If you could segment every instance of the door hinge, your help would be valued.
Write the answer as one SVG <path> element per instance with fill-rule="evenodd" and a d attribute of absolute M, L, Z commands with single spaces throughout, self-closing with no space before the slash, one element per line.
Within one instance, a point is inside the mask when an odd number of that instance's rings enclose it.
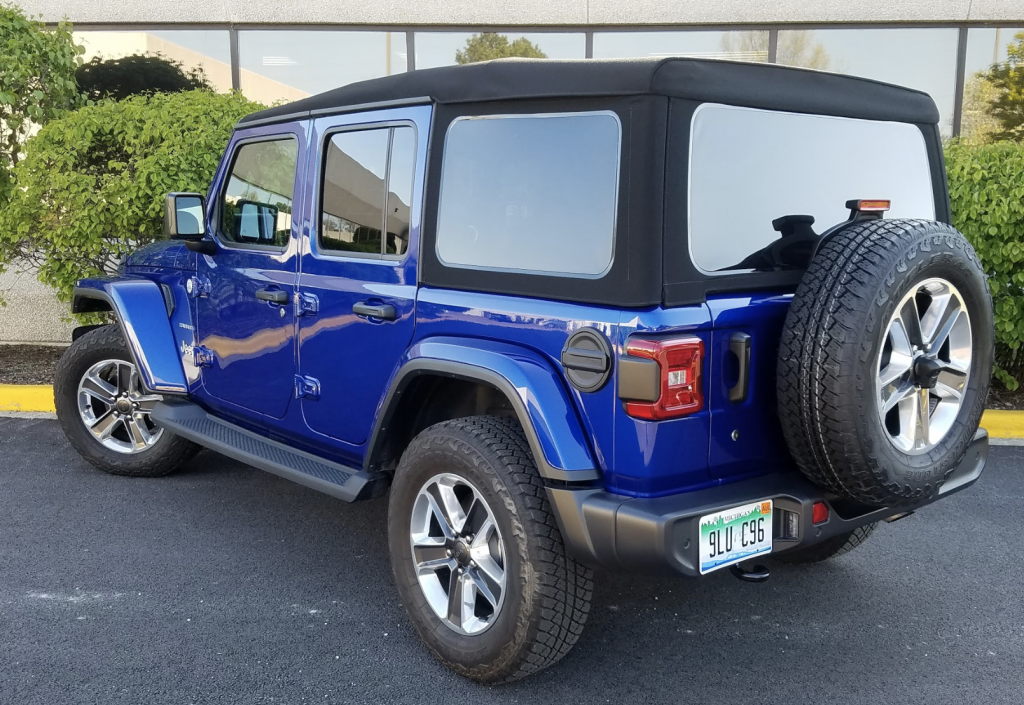
<path fill-rule="evenodd" d="M 192 347 L 193 362 L 194 366 L 202 368 L 205 367 L 212 367 L 214 358 L 213 353 L 210 349 L 200 345 Z"/>
<path fill-rule="evenodd" d="M 196 298 L 210 295 L 211 289 L 211 283 L 209 279 L 197 276 L 191 276 L 186 283 L 186 290 L 190 297 Z"/>
<path fill-rule="evenodd" d="M 312 400 L 317 400 L 320 396 L 320 382 L 316 379 L 308 376 L 296 375 L 295 380 L 295 390 L 296 398 L 300 399 L 305 398 Z"/>
<path fill-rule="evenodd" d="M 294 297 L 295 314 L 298 318 L 304 315 L 314 315 L 318 313 L 319 307 L 319 301 L 317 295 L 300 292 Z"/>

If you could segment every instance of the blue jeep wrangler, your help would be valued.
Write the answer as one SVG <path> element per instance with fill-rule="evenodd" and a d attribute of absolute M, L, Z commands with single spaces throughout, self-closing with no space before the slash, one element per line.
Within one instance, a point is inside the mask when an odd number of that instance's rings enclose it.
<path fill-rule="evenodd" d="M 68 441 L 90 462 L 111 474 L 151 477 L 175 471 L 205 447 L 350 502 L 388 494 L 389 544 L 396 588 L 417 632 L 440 660 L 469 679 L 503 682 L 540 670 L 564 656 L 582 633 L 592 594 L 592 567 L 698 576 L 726 566 L 744 580 L 764 580 L 769 569 L 750 560 L 771 553 L 783 562 L 806 563 L 834 557 L 863 542 L 881 520 L 894 520 L 976 482 L 987 458 L 987 434 L 978 428 L 993 365 L 993 319 L 986 279 L 972 247 L 951 226 L 936 106 L 926 94 L 877 82 L 770 65 L 667 58 L 659 61 L 502 61 L 419 71 L 360 83 L 252 115 L 238 124 L 207 195 L 175 193 L 166 197 L 166 239 L 129 256 L 117 278 L 79 281 L 73 312 L 110 311 L 117 325 L 81 329 L 62 359 L 54 395 Z"/>

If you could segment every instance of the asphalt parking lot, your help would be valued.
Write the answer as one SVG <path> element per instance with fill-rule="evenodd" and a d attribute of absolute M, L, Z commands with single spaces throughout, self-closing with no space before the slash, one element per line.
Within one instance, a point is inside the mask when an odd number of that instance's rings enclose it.
<path fill-rule="evenodd" d="M 578 646 L 559 666 L 512 686 L 481 687 L 453 675 L 433 660 L 408 626 L 391 581 L 385 538 L 385 500 L 349 505 L 212 454 L 203 452 L 182 474 L 155 480 L 117 479 L 94 470 L 73 453 L 53 420 L 0 418 L 0 704 L 141 703 L 577 703 L 1021 703 L 1024 686 L 1024 558 L 1019 520 L 1024 504 L 1024 448 L 993 447 L 988 471 L 976 487 L 882 529 L 862 548 L 829 564 L 799 569 L 773 565 L 772 579 L 764 585 L 743 584 L 724 572 L 699 580 L 599 573 L 590 620 Z"/>

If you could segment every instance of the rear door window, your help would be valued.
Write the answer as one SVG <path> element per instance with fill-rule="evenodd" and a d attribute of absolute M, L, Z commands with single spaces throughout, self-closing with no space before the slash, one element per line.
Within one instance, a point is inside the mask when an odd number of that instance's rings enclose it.
<path fill-rule="evenodd" d="M 697 109 L 692 119 L 688 187 L 690 255 L 694 264 L 706 274 L 727 274 L 746 270 L 742 260 L 779 239 L 780 233 L 773 230 L 772 221 L 786 215 L 813 215 L 813 229 L 819 234 L 849 217 L 846 201 L 856 199 L 890 199 L 892 208 L 885 217 L 935 219 L 935 200 L 925 139 L 918 127 L 908 124 L 760 110 L 706 103 Z"/>
<path fill-rule="evenodd" d="M 440 262 L 455 267 L 597 278 L 611 267 L 614 245 L 621 133 L 618 117 L 609 112 L 568 114 L 512 115 L 460 118 L 451 123 L 446 138 L 439 209 L 436 249 Z"/>
<path fill-rule="evenodd" d="M 416 147 L 416 132 L 410 125 L 340 132 L 331 136 L 327 146 L 323 170 L 321 208 L 321 227 L 317 246 L 322 253 L 379 258 L 400 258 L 407 252 L 410 238 L 410 209 L 412 197 Z"/>

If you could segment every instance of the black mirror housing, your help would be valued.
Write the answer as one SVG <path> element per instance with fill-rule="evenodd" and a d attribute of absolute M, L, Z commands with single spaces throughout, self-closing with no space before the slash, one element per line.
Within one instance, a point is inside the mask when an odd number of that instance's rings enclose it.
<path fill-rule="evenodd" d="M 205 198 L 202 194 L 194 193 L 168 193 L 165 199 L 164 210 L 164 230 L 167 238 L 193 241 L 203 239 L 206 233 L 205 228 Z"/>

